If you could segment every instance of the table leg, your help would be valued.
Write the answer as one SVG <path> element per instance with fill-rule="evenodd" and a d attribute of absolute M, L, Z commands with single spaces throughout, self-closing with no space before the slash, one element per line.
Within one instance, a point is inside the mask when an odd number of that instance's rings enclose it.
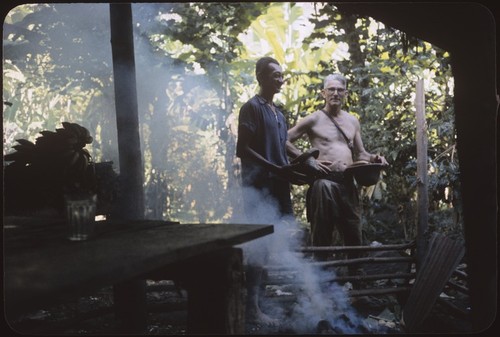
<path fill-rule="evenodd" d="M 140 333 L 146 330 L 147 322 L 146 299 L 146 280 L 142 279 L 135 279 L 123 282 L 113 285 L 115 315 L 118 320 L 120 325 L 119 329 L 126 333 Z"/>
<path fill-rule="evenodd" d="M 244 288 L 244 277 L 242 259 L 242 250 L 237 248 L 230 248 L 199 259 L 187 265 L 189 269 L 187 273 L 183 273 L 182 284 L 188 292 L 188 310 L 187 333 L 192 334 L 244 334 L 245 303 Z"/>

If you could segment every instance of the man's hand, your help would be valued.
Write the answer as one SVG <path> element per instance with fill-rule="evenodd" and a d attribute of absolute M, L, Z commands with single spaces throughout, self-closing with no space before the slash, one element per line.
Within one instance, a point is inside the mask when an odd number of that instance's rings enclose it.
<path fill-rule="evenodd" d="M 320 161 L 310 157 L 304 162 L 305 172 L 308 175 L 315 176 L 313 177 L 326 175 L 331 172 L 331 171 L 329 167 L 332 163 L 333 162 L 325 161 Z"/>
<path fill-rule="evenodd" d="M 385 166 L 389 166 L 389 164 L 385 158 L 385 157 L 378 155 L 372 155 L 370 158 L 370 162 L 375 163 L 379 163 Z"/>
<path fill-rule="evenodd" d="M 297 185 L 302 185 L 307 184 L 313 181 L 309 176 L 304 174 L 297 171 L 299 169 L 300 163 L 296 163 L 298 164 L 285 165 L 277 168 L 276 172 L 274 172 L 291 183 Z"/>

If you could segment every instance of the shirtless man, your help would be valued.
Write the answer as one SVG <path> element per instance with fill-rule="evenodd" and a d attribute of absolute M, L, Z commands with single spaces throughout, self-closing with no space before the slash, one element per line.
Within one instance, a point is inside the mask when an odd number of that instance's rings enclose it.
<path fill-rule="evenodd" d="M 293 159 L 302 153 L 292 143 L 306 134 L 312 146 L 320 151 L 318 159 L 310 158 L 306 161 L 310 172 L 316 179 L 311 185 L 308 191 L 307 204 L 307 217 L 311 224 L 311 237 L 313 246 L 328 246 L 332 244 L 334 231 L 336 227 L 343 238 L 345 245 L 357 246 L 362 244 L 362 237 L 359 200 L 358 192 L 352 176 L 344 173 L 345 169 L 355 161 L 375 162 L 389 165 L 384 157 L 366 152 L 361 137 L 360 124 L 356 117 L 343 110 L 342 106 L 347 95 L 347 82 L 344 76 L 337 74 L 326 76 L 322 95 L 325 99 L 325 107 L 309 115 L 301 120 L 288 131 L 287 152 Z M 319 253 L 314 256 L 321 261 L 327 259 L 328 255 Z M 356 257 L 356 254 L 349 254 L 350 258 Z"/>

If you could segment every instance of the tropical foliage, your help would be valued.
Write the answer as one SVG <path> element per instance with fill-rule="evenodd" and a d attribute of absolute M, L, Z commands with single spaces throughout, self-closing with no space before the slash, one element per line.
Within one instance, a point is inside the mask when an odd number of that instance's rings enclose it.
<path fill-rule="evenodd" d="M 447 52 L 369 18 L 343 12 L 333 5 L 324 3 L 184 3 L 134 4 L 135 53 L 141 137 L 144 167 L 147 217 L 184 221 L 230 221 L 242 210 L 238 195 L 238 160 L 235 156 L 236 126 L 239 107 L 258 90 L 254 74 L 255 60 L 264 55 L 274 56 L 286 71 L 287 84 L 277 98 L 283 109 L 290 125 L 323 105 L 319 92 L 325 75 L 339 71 L 348 77 L 350 92 L 346 108 L 361 120 L 364 145 L 370 152 L 383 154 L 392 164 L 378 184 L 362 190 L 365 230 L 373 239 L 388 240 L 392 237 L 409 238 L 415 236 L 416 162 L 414 103 L 415 82 L 424 78 L 428 137 L 431 225 L 444 231 L 461 231 L 459 173 L 455 144 L 453 97 L 453 79 Z M 108 6 L 104 4 L 27 4 L 13 8 L 5 18 L 3 48 L 4 154 L 10 153 L 16 139 L 23 138 L 34 141 L 40 131 L 57 129 L 66 120 L 87 127 L 94 139 L 89 150 L 95 162 L 113 161 L 116 170 L 118 161 Z M 304 186 L 294 186 L 293 197 L 297 218 L 305 223 Z M 304 139 L 298 145 L 305 150 L 309 146 Z"/>

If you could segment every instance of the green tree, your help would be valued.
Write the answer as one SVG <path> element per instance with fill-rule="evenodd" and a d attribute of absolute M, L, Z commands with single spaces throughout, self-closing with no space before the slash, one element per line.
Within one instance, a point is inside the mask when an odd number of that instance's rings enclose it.
<path fill-rule="evenodd" d="M 109 41 L 109 20 L 106 16 L 106 5 L 96 4 L 34 4 L 18 6 L 9 12 L 4 23 L 3 77 L 4 81 L 3 98 L 9 105 L 4 114 L 4 129 L 10 140 L 14 137 L 34 138 L 35 134 L 44 129 L 54 130 L 63 120 L 70 120 L 86 127 L 102 141 L 95 144 L 109 144 L 115 142 L 106 134 L 100 134 L 99 130 L 113 123 L 113 111 L 100 109 L 96 102 L 105 101 L 106 105 L 112 105 L 112 76 L 110 48 L 95 48 L 96 45 L 103 45 L 103 41 Z M 94 146 L 93 151 L 94 157 L 117 158 L 113 153 L 105 154 Z M 4 154 L 9 150 L 4 141 Z M 10 130 L 17 131 L 15 135 Z"/>
<path fill-rule="evenodd" d="M 361 120 L 364 144 L 371 152 L 384 154 L 392 164 L 378 184 L 362 190 L 366 229 L 374 239 L 413 237 L 416 163 L 414 105 L 415 81 L 420 78 L 425 80 L 428 130 L 429 137 L 431 225 L 444 231 L 460 231 L 460 194 L 452 96 L 453 81 L 447 52 L 368 18 L 340 11 L 330 3 L 159 3 L 133 5 L 141 138 L 144 157 L 147 217 L 187 221 L 223 221 L 230 218 L 239 206 L 234 190 L 238 183 L 238 160 L 234 157 L 238 108 L 258 90 L 254 74 L 255 60 L 264 55 L 274 56 L 281 63 L 286 73 L 287 82 L 278 98 L 290 126 L 324 104 L 320 94 L 323 78 L 333 72 L 342 72 L 349 80 L 348 110 Z M 109 42 L 109 12 L 107 4 L 26 4 L 13 9 L 6 18 L 4 25 L 3 81 L 4 117 L 4 154 L 10 152 L 16 138 L 34 139 L 40 130 L 58 128 L 63 120 L 80 123 L 91 131 L 94 141 L 90 149 L 95 161 L 117 161 L 116 131 L 111 50 Z M 305 186 L 295 186 L 293 194 L 294 208 L 299 219 L 305 223 Z M 305 150 L 310 145 L 303 139 L 298 145 Z"/>
<path fill-rule="evenodd" d="M 425 79 L 429 142 L 430 168 L 440 168 L 430 170 L 430 188 L 434 203 L 442 205 L 447 199 L 436 195 L 436 186 L 440 186 L 440 190 L 453 190 L 454 198 L 459 198 L 459 189 L 456 177 L 457 160 L 450 149 L 454 149 L 455 139 L 455 131 L 453 125 L 452 100 L 450 86 L 453 84 L 448 54 L 424 41 L 409 37 L 400 32 L 368 18 L 359 17 L 355 14 L 339 12 L 334 6 L 327 5 L 319 9 L 313 21 L 319 28 L 310 36 L 311 41 L 325 39 L 340 40 L 348 46 L 349 57 L 331 63 L 329 68 L 319 75 L 324 76 L 331 72 L 339 71 L 348 77 L 350 93 L 347 108 L 361 120 L 363 137 L 366 147 L 372 152 L 384 154 L 392 164 L 378 185 L 363 189 L 366 214 L 365 219 L 373 219 L 374 210 L 390 208 L 393 214 L 398 214 L 397 223 L 390 223 L 393 219 L 386 219 L 386 226 L 391 225 L 398 232 L 403 231 L 409 239 L 414 236 L 414 219 L 416 160 L 414 102 L 415 83 L 418 78 Z M 381 224 L 368 222 L 365 227 L 374 233 Z M 443 164 L 437 166 L 432 154 L 444 154 L 436 158 Z M 324 20 L 325 15 L 332 20 Z"/>
<path fill-rule="evenodd" d="M 147 62 L 147 69 L 154 69 L 145 76 L 150 79 L 160 76 L 164 79 L 156 81 L 160 90 L 150 90 L 153 94 L 144 102 L 150 104 L 146 120 L 149 130 L 145 143 L 151 145 L 147 163 L 149 180 L 154 181 L 152 191 L 162 191 L 149 194 L 154 205 L 156 198 L 171 195 L 171 191 L 183 191 L 168 199 L 169 208 L 162 214 L 174 218 L 179 217 L 193 219 L 219 219 L 227 215 L 227 207 L 219 207 L 233 199 L 224 193 L 231 184 L 233 159 L 234 140 L 230 136 L 226 121 L 234 108 L 234 97 L 238 96 L 239 68 L 230 64 L 238 62 L 237 57 L 243 47 L 237 36 L 266 5 L 255 3 L 183 3 L 158 5 L 152 11 L 150 6 L 137 6 L 140 35 L 157 57 L 153 68 Z M 193 199 L 193 195 L 200 199 L 200 193 L 195 190 L 200 186 L 205 186 L 203 191 L 220 198 L 206 197 L 203 202 Z M 184 181 L 165 181 L 166 177 L 187 170 Z M 179 157 L 179 153 L 189 153 L 191 158 L 195 158 L 192 164 Z M 162 131 L 154 126 L 162 122 L 165 127 Z M 187 213 L 179 214 L 181 209 L 192 209 Z M 169 165 L 165 165 L 165 158 L 169 158 Z M 183 163 L 182 168 L 174 163 Z M 194 175 L 189 172 L 203 172 Z M 167 95 L 162 94 L 167 87 Z M 181 150 L 176 145 L 184 146 Z"/>

